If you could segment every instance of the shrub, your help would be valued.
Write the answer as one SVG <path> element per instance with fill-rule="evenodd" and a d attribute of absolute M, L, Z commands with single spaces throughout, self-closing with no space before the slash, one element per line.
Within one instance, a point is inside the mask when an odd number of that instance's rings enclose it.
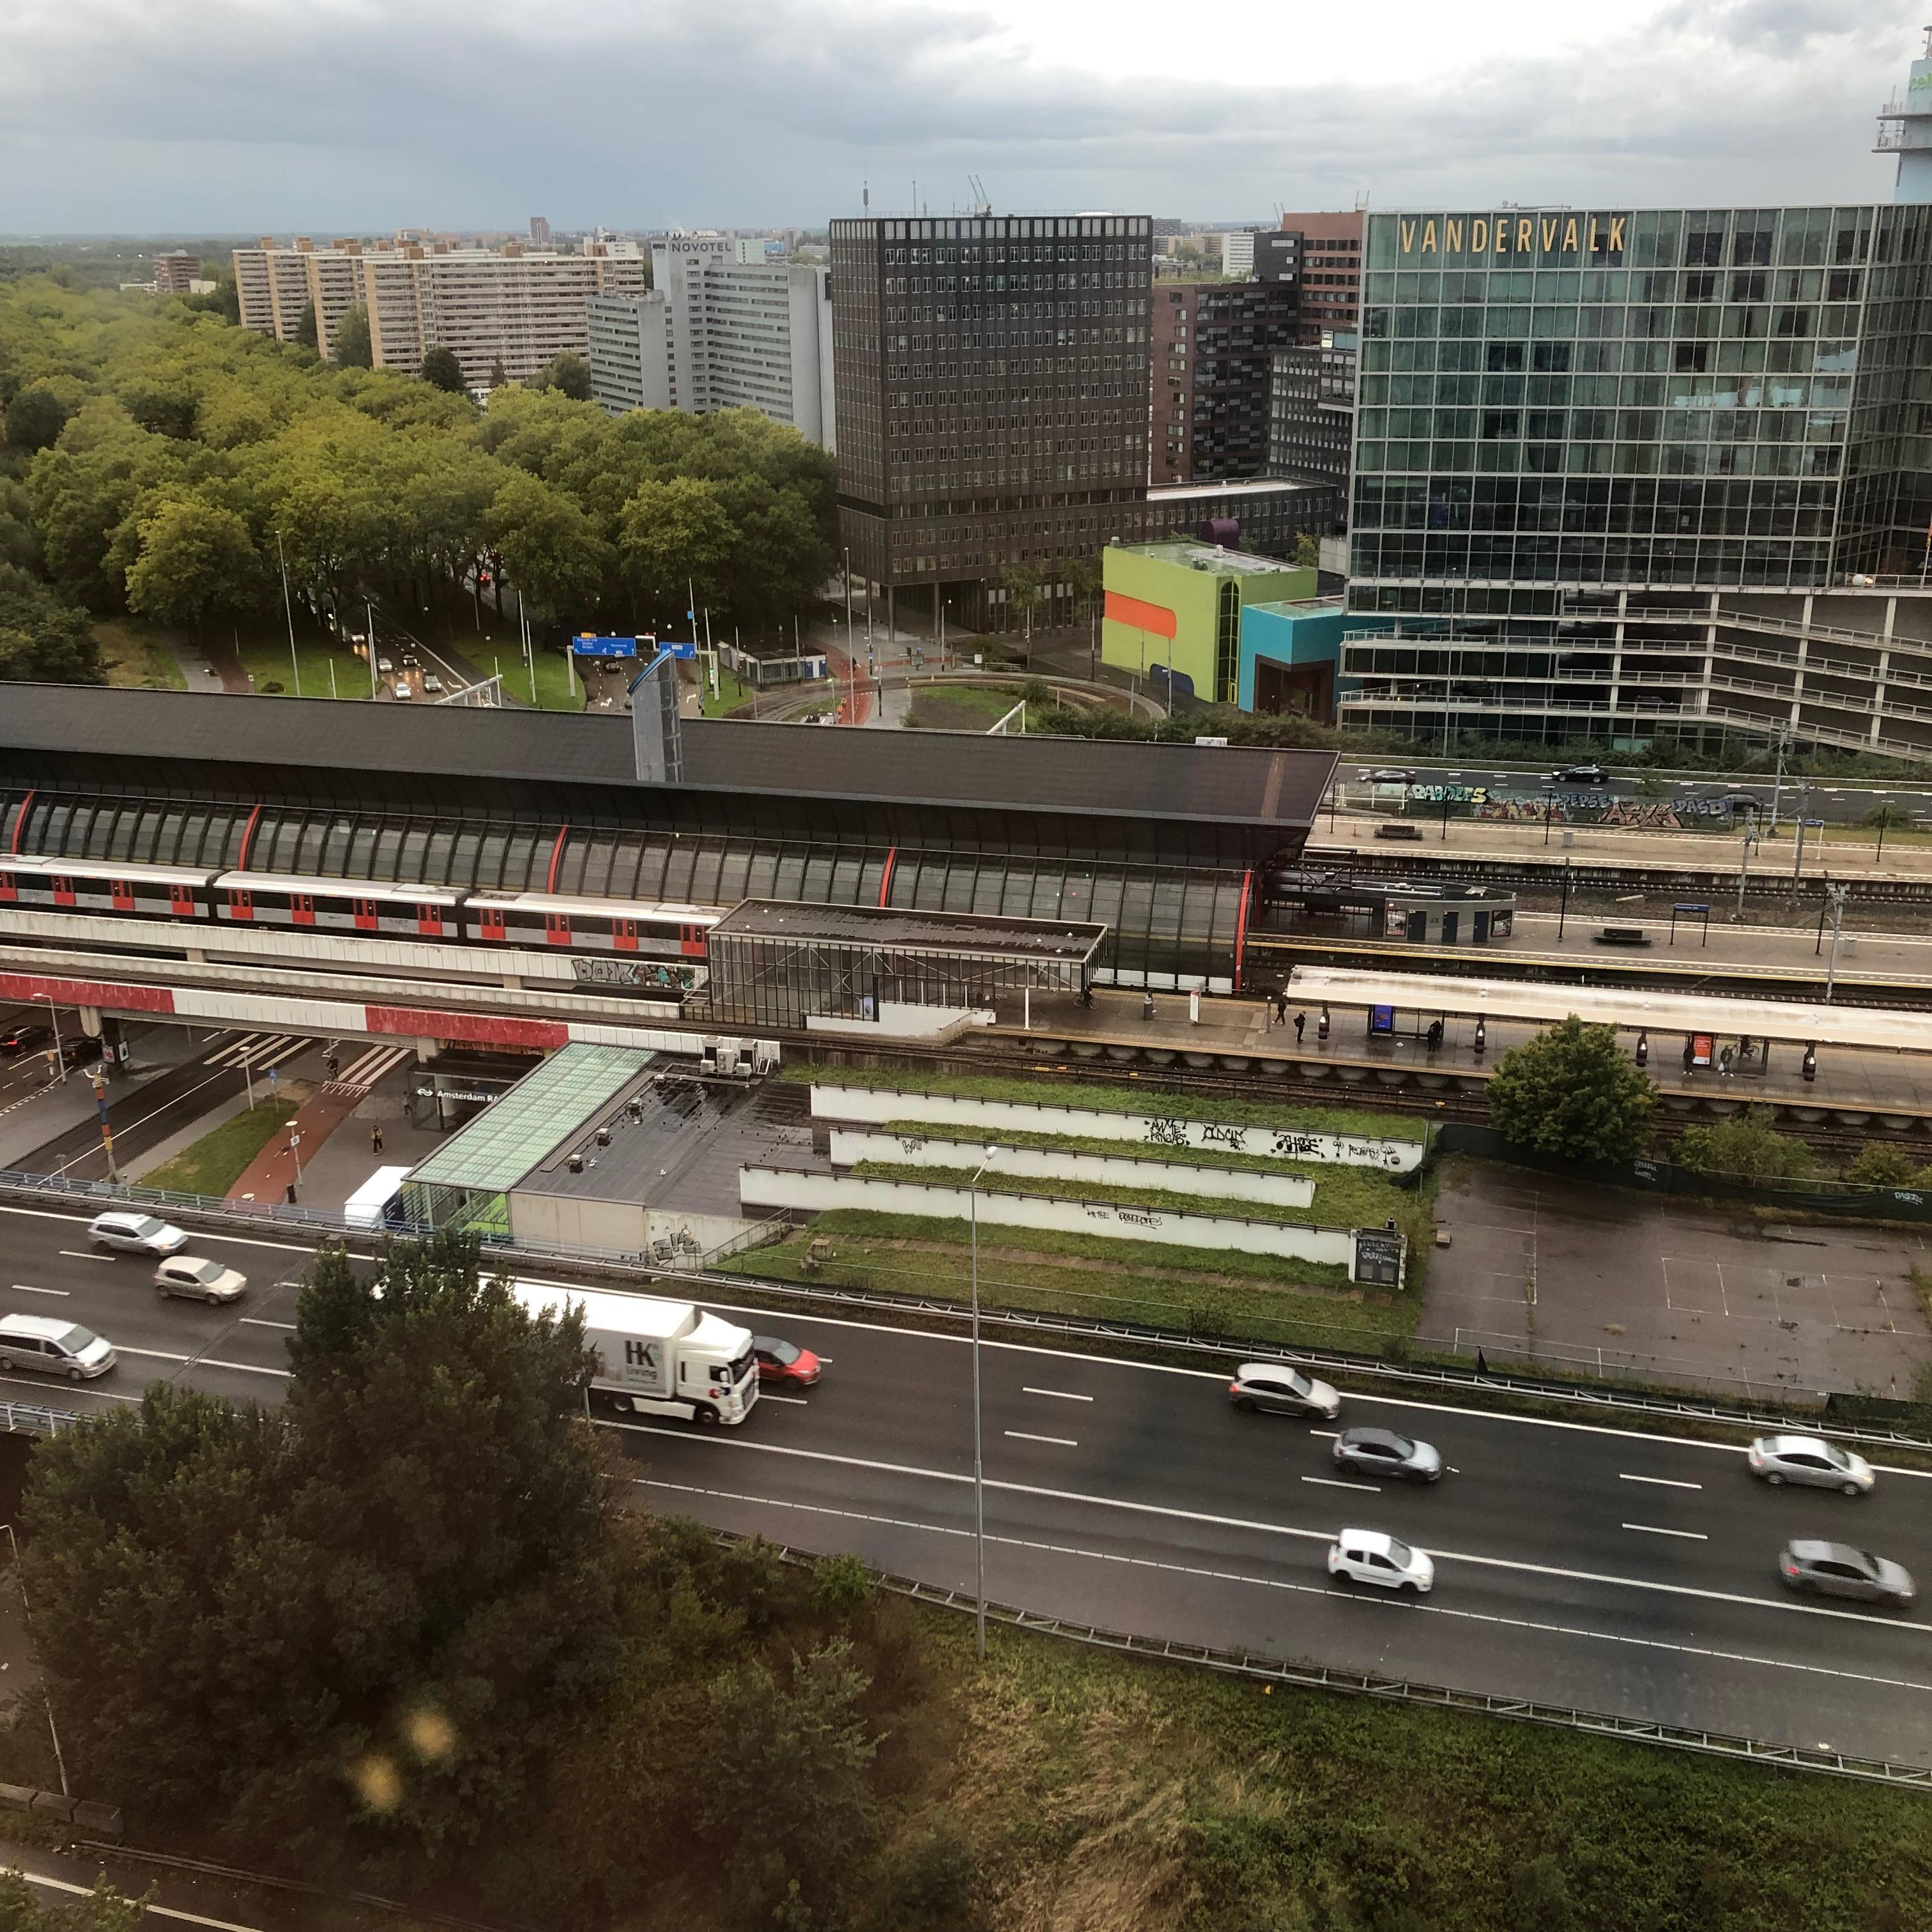
<path fill-rule="evenodd" d="M 1771 1112 L 1768 1107 L 1756 1107 L 1708 1127 L 1685 1129 L 1672 1150 L 1678 1164 L 1694 1172 L 1760 1181 L 1792 1180 L 1805 1178 L 1813 1172 L 1814 1162 L 1808 1149 L 1795 1138 L 1776 1132 L 1771 1126 Z"/>
<path fill-rule="evenodd" d="M 1850 1182 L 1884 1188 L 1906 1188 L 1921 1184 L 1924 1171 L 1905 1150 L 1890 1143 L 1875 1142 L 1868 1144 L 1844 1170 L 1844 1178 Z"/>
<path fill-rule="evenodd" d="M 266 694 L 280 694 L 285 691 L 285 686 L 280 680 L 275 679 L 263 680 L 257 687 L 259 692 Z"/>
<path fill-rule="evenodd" d="M 1504 1053 L 1488 1087 L 1491 1120 L 1508 1141 L 1537 1152 L 1575 1160 L 1625 1162 L 1642 1154 L 1650 1138 L 1658 1090 L 1621 1050 L 1613 1028 L 1585 1023 L 1574 1014 L 1530 1042 Z"/>
<path fill-rule="evenodd" d="M 872 1598 L 873 1586 L 870 1574 L 862 1558 L 852 1553 L 822 1558 L 812 1568 L 812 1603 L 820 1613 L 842 1617 L 865 1606 Z"/>

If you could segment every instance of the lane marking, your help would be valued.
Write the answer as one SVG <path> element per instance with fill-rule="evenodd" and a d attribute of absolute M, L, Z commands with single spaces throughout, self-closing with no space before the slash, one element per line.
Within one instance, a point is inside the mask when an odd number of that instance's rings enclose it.
<path fill-rule="evenodd" d="M 1620 1525 L 1624 1530 L 1680 1538 L 1686 1540 L 1709 1540 L 1708 1536 L 1702 1532 L 1626 1522 Z"/>
<path fill-rule="evenodd" d="M 79 1258 L 98 1262 L 112 1263 L 118 1258 L 112 1252 L 104 1253 L 94 1250 L 80 1251 L 61 1250 L 56 1252 L 65 1258 Z"/>
<path fill-rule="evenodd" d="M 119 1354 L 169 1360 L 182 1365 L 216 1367 L 290 1379 L 293 1372 L 199 1355 L 190 1355 L 116 1345 Z"/>
<path fill-rule="evenodd" d="M 1437 1561 L 1604 1585 L 1779 1612 L 1855 1621 L 1878 1628 L 1932 1634 L 1930 1624 L 1681 1583 L 1664 1582 L 1430 1547 L 1426 1552 Z M 1333 1540 L 1333 1532 L 998 1479 L 987 1478 L 984 1486 L 989 1490 L 1166 1519 L 1327 1544 Z M 970 1484 L 971 1473 L 944 1471 L 710 1432 L 701 1436 L 645 1424 L 602 1421 L 598 1426 L 723 1449 L 730 1448 L 958 1484 Z"/>
<path fill-rule="evenodd" d="M 1874 1685 L 1932 1693 L 1932 1683 L 1851 1671 L 1798 1660 L 1766 1657 L 1453 1606 L 1435 1600 L 1346 1591 L 1317 1584 L 1179 1564 L 1162 1560 L 988 1533 L 990 1544 L 1212 1580 L 1243 1583 L 1269 1590 L 1312 1595 L 1376 1609 L 1441 1616 L 1471 1622 L 1565 1636 L 1579 1636 L 1630 1647 L 1791 1671 Z M 926 1522 L 645 1478 L 632 1478 L 638 1486 L 798 1513 L 824 1516 L 970 1540 L 975 1532 L 969 1527 Z"/>
<path fill-rule="evenodd" d="M 1312 1437 L 1324 1439 L 1338 1439 L 1340 1432 L 1334 1430 L 1311 1430 L 1307 1432 Z"/>
<path fill-rule="evenodd" d="M 768 1394 L 760 1391 L 757 1399 L 758 1403 L 776 1402 L 792 1406 L 809 1406 L 809 1403 L 806 1399 Z"/>
<path fill-rule="evenodd" d="M 293 1331 L 296 1327 L 295 1324 L 266 1318 L 242 1316 L 237 1318 L 242 1324 L 260 1326 L 268 1328 Z"/>
<path fill-rule="evenodd" d="M 1306 1484 L 1376 1493 L 1381 1493 L 1380 1486 L 1338 1479 L 1304 1475 L 1299 1480 Z"/>
<path fill-rule="evenodd" d="M 1077 1440 L 1009 1430 L 1004 1432 L 1008 1438 L 1057 1446 L 1078 1447 Z"/>
<path fill-rule="evenodd" d="M 262 1929 L 149 1902 L 143 1908 L 144 1913 L 214 1929 L 214 1932 L 262 1932 Z M 91 1897 L 94 1888 L 32 1871 L 17 1864 L 10 1864 L 1 1868 L 12 1871 L 30 1885 L 80 1897 Z"/>
<path fill-rule="evenodd" d="M 1023 1392 L 1042 1396 L 1089 1402 L 1096 1400 L 1092 1396 L 1023 1384 Z"/>
<path fill-rule="evenodd" d="M 1619 1480 L 1650 1485 L 1701 1491 L 1705 1486 L 1699 1483 L 1622 1472 L 1619 1472 Z"/>
<path fill-rule="evenodd" d="M 71 1292 L 64 1289 L 41 1287 L 20 1282 L 11 1283 L 10 1292 L 26 1292 L 68 1298 Z"/>

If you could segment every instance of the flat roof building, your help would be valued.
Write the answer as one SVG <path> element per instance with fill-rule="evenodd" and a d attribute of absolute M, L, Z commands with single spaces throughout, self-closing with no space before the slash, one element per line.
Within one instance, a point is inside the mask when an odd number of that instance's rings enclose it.
<path fill-rule="evenodd" d="M 1154 485 L 1262 476 L 1269 468 L 1271 359 L 1276 350 L 1296 343 L 1299 332 L 1299 287 L 1292 270 L 1268 279 L 1238 283 L 1165 283 L 1154 292 L 1152 308 L 1153 362 L 1148 481 Z"/>

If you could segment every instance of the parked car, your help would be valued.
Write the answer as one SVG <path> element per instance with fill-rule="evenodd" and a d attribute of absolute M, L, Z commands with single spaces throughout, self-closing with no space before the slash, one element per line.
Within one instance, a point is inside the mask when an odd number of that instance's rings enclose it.
<path fill-rule="evenodd" d="M 1598 763 L 1584 763 L 1565 766 L 1553 773 L 1554 783 L 1595 786 L 1602 786 L 1608 782 L 1610 775 L 1606 767 Z"/>
<path fill-rule="evenodd" d="M 1868 1495 L 1875 1486 L 1875 1473 L 1864 1458 L 1819 1438 L 1799 1436 L 1766 1436 L 1754 1440 L 1747 1450 L 1747 1462 L 1752 1472 L 1773 1486 L 1785 1483 L 1838 1489 L 1849 1496 Z"/>
<path fill-rule="evenodd" d="M 185 1246 L 189 1238 L 185 1232 L 154 1216 L 128 1210 L 112 1210 L 101 1214 L 89 1225 L 88 1234 L 92 1244 L 118 1251 L 161 1256 L 173 1256 Z"/>
<path fill-rule="evenodd" d="M 1779 1558 L 1780 1573 L 1790 1588 L 1901 1607 L 1910 1605 L 1916 1598 L 1916 1585 L 1910 1572 L 1897 1562 L 1845 1544 L 1820 1540 L 1798 1540 L 1787 1543 Z"/>
<path fill-rule="evenodd" d="M 1432 1482 L 1439 1479 L 1445 1467 L 1441 1454 L 1431 1445 L 1388 1429 L 1359 1426 L 1342 1431 L 1333 1444 L 1333 1459 L 1338 1467 L 1407 1480 Z"/>
<path fill-rule="evenodd" d="M 775 1383 L 809 1388 L 820 1378 L 822 1364 L 815 1354 L 781 1339 L 754 1334 L 752 1343 L 761 1384 Z"/>
<path fill-rule="evenodd" d="M 62 1376 L 75 1382 L 97 1377 L 114 1367 L 118 1358 L 110 1344 L 90 1330 L 61 1318 L 10 1313 L 0 1316 L 0 1371 L 10 1371 L 17 1367 Z"/>
<path fill-rule="evenodd" d="M 0 1055 L 15 1058 L 26 1053 L 50 1045 L 54 1036 L 52 1030 L 48 1025 L 28 1022 L 20 1024 L 0 1035 Z"/>
<path fill-rule="evenodd" d="M 233 1268 L 211 1258 L 176 1255 L 163 1261 L 153 1275 L 153 1283 L 161 1294 L 200 1300 L 212 1304 L 236 1300 L 247 1288 L 247 1277 Z"/>
<path fill-rule="evenodd" d="M 1386 1533 L 1344 1528 L 1328 1549 L 1328 1566 L 1330 1574 L 1396 1591 L 1409 1590 L 1420 1596 L 1432 1590 L 1434 1575 L 1432 1560 L 1424 1552 Z"/>
<path fill-rule="evenodd" d="M 1231 1402 L 1236 1409 L 1246 1412 L 1261 1411 L 1334 1419 L 1338 1414 L 1342 1400 L 1337 1390 L 1286 1363 L 1256 1362 L 1242 1364 L 1228 1388 Z"/>

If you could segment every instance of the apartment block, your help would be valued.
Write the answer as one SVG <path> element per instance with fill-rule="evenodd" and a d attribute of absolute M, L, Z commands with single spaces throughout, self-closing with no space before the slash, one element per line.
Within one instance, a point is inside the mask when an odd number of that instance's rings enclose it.
<path fill-rule="evenodd" d="M 1346 484 L 1350 469 L 1358 339 L 1348 331 L 1324 329 L 1318 344 L 1276 349 L 1270 375 L 1268 467 L 1271 474 L 1316 478 L 1340 486 Z"/>
<path fill-rule="evenodd" d="M 1284 213 L 1280 222 L 1282 230 L 1300 235 L 1303 291 L 1301 317 L 1304 344 L 1317 344 L 1323 329 L 1354 329 L 1359 326 L 1364 218 L 1360 210 Z"/>
<path fill-rule="evenodd" d="M 201 265 L 200 257 L 179 250 L 157 255 L 153 260 L 153 284 L 157 293 L 190 293 L 192 284 L 201 278 Z"/>
<path fill-rule="evenodd" d="M 1154 291 L 1152 308 L 1153 367 L 1148 481 L 1154 484 L 1256 476 L 1268 469 L 1271 367 L 1275 351 L 1298 341 L 1300 291 L 1291 273 L 1266 281 L 1163 284 Z"/>
<path fill-rule="evenodd" d="M 674 406 L 670 392 L 668 304 L 662 289 L 637 293 L 592 296 L 587 308 L 588 358 L 592 372 L 592 398 L 614 416 L 638 409 L 668 409 Z"/>

